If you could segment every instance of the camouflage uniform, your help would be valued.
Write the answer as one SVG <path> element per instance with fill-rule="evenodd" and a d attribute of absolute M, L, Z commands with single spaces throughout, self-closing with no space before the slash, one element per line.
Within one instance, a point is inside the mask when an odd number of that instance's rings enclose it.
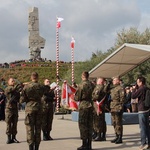
<path fill-rule="evenodd" d="M 47 85 L 44 87 L 46 88 L 46 92 L 44 94 L 42 98 L 42 126 L 43 136 L 43 140 L 52 140 L 51 135 L 50 137 L 50 132 L 52 129 L 53 114 L 54 112 L 53 105 L 55 94 L 54 95 L 54 90 L 51 90 L 49 86 Z"/>
<path fill-rule="evenodd" d="M 92 97 L 93 85 L 90 81 L 86 80 L 85 80 L 80 84 L 79 84 L 78 88 L 75 94 L 75 99 L 76 101 L 80 101 L 79 106 L 79 119 L 78 124 L 79 122 L 79 127 L 81 139 L 86 141 L 87 140 L 91 140 L 92 138 L 93 120 L 93 110 Z"/>
<path fill-rule="evenodd" d="M 7 144 L 14 142 L 13 139 L 14 140 L 17 133 L 17 129 L 18 115 L 18 104 L 20 96 L 20 94 L 17 90 L 17 88 L 18 87 L 9 85 L 5 90 L 6 99 L 7 99 L 6 103 L 5 114 L 5 120 L 7 125 L 6 129 L 6 133 L 9 137 L 8 138 Z M 12 138 L 11 140 L 11 141 L 10 143 L 10 138 Z M 20 141 L 18 141 L 16 139 L 16 142 L 18 142 Z M 12 135 L 12 137 L 10 136 Z"/>
<path fill-rule="evenodd" d="M 120 85 L 116 85 L 115 87 L 111 89 L 111 101 L 110 106 L 111 112 L 112 124 L 113 124 L 116 135 L 116 137 L 119 137 L 120 136 L 122 140 L 123 128 L 122 122 L 123 112 L 123 106 L 125 98 L 125 93 L 123 87 Z"/>
<path fill-rule="evenodd" d="M 31 81 L 33 82 L 31 82 L 24 86 L 23 91 L 22 89 L 20 101 L 21 103 L 26 102 L 25 113 L 25 122 L 27 134 L 27 141 L 29 145 L 35 145 L 35 147 L 38 147 L 41 141 L 41 135 L 42 115 L 42 108 L 41 99 L 44 93 L 44 86 L 43 86 L 37 82 Z"/>
<path fill-rule="evenodd" d="M 97 102 L 99 102 L 104 99 L 105 99 L 106 93 L 106 89 L 104 85 L 102 85 L 98 84 L 94 89 L 93 93 L 92 94 L 92 98 L 94 102 L 94 106 L 95 110 L 94 108 L 93 119 L 93 128 L 94 132 L 96 132 L 94 136 L 93 137 L 95 141 L 99 141 L 106 140 L 105 134 L 106 136 L 106 129 L 107 131 L 106 127 L 105 114 L 105 110 L 104 103 L 100 106 L 98 106 Z"/>

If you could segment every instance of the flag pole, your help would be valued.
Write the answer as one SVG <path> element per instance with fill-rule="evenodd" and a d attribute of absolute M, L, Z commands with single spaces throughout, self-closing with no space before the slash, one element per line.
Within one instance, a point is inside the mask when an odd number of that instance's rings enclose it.
<path fill-rule="evenodd" d="M 74 48 L 71 48 L 71 52 L 72 64 L 72 87 L 74 83 Z"/>
<path fill-rule="evenodd" d="M 59 108 L 60 102 L 59 100 L 60 98 L 59 94 L 60 96 L 59 91 L 59 29 L 61 26 L 61 21 L 65 20 L 62 18 L 58 18 L 57 16 L 56 29 L 56 72 L 57 82 L 56 80 L 57 84 L 56 97 L 56 112 L 59 112 Z"/>
<path fill-rule="evenodd" d="M 74 83 L 74 45 L 75 41 L 73 37 L 72 36 L 71 45 L 71 55 L 72 69 L 72 87 Z"/>
<path fill-rule="evenodd" d="M 57 82 L 56 80 L 57 85 L 56 94 L 56 112 L 59 112 L 59 29 L 57 25 L 58 21 L 56 24 L 56 74 L 57 80 L 56 78 Z"/>

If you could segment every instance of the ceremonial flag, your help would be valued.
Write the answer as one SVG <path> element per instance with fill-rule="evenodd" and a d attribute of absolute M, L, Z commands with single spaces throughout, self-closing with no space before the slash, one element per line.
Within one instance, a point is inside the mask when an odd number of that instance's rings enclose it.
<path fill-rule="evenodd" d="M 64 82 L 62 86 L 61 102 L 61 104 L 66 108 L 73 110 L 77 110 L 78 109 L 78 105 L 77 104 L 74 100 L 74 95 L 76 91 L 77 90 L 70 85 L 66 83 L 68 82 Z"/>
<path fill-rule="evenodd" d="M 105 97 L 104 95 L 104 97 L 100 102 L 96 101 L 95 103 L 97 106 L 97 115 L 101 114 L 102 112 L 102 108 L 101 108 L 104 103 L 106 95 Z"/>
<path fill-rule="evenodd" d="M 73 37 L 71 39 L 71 48 L 74 49 L 75 41 Z"/>
<path fill-rule="evenodd" d="M 61 26 L 61 21 L 65 20 L 62 18 L 57 18 L 57 28 L 60 28 Z"/>

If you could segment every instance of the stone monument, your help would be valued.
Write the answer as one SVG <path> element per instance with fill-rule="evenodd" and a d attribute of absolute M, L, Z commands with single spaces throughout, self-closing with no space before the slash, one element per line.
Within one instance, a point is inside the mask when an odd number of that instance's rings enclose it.
<path fill-rule="evenodd" d="M 31 60 L 40 60 L 41 58 L 41 49 L 43 49 L 45 45 L 45 39 L 39 35 L 39 23 L 38 8 L 34 7 L 30 8 L 29 7 L 29 12 L 28 27 L 29 35 L 29 39 L 30 57 Z"/>

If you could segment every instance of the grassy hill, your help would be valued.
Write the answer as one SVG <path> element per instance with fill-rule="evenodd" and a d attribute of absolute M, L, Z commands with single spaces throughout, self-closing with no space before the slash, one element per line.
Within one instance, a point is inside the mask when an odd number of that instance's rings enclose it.
<path fill-rule="evenodd" d="M 38 72 L 39 76 L 39 82 L 43 83 L 43 81 L 46 77 L 47 78 L 51 80 L 51 82 L 56 82 L 56 63 L 54 62 L 33 62 L 29 63 L 22 62 L 24 63 L 18 63 L 14 65 L 10 65 L 9 68 L 0 68 L 0 76 L 1 80 L 2 78 L 6 80 L 7 81 L 9 77 L 12 77 L 16 79 L 21 82 L 29 82 L 30 80 L 31 73 L 34 71 Z M 71 66 L 71 63 L 66 63 L 62 62 L 60 63 L 59 64 L 59 76 L 62 78 Z"/>

